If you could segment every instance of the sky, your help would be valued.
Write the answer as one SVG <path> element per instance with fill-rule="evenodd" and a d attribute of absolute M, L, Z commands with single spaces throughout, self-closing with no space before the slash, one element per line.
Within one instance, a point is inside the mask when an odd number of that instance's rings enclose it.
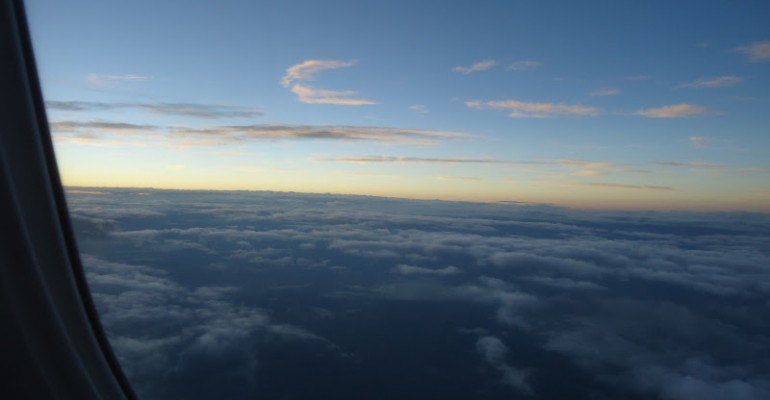
<path fill-rule="evenodd" d="M 70 1 L 31 0 L 26 3 L 58 159 L 65 185 L 77 186 L 260 190 L 357 194 L 423 199 L 541 203 L 586 209 L 723 210 L 770 212 L 770 9 L 766 1 L 449 1 L 224 1 Z"/>

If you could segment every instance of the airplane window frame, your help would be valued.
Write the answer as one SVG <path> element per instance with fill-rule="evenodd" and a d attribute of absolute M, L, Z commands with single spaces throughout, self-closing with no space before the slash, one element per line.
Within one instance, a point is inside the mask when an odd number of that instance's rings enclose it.
<path fill-rule="evenodd" d="M 0 330 L 0 338 L 5 348 L 0 366 L 3 371 L 2 398 L 21 398 L 136 399 L 135 395 L 113 352 L 102 327 L 87 284 L 69 217 L 64 193 L 56 162 L 23 4 L 23 0 L 3 0 L 0 4 L 0 89 L 0 107 L 3 111 L 0 121 L 0 222 L 0 310 L 3 326 Z"/>

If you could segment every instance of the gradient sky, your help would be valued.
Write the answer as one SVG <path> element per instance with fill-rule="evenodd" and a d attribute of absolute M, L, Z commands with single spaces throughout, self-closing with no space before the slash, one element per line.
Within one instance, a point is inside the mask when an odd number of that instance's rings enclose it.
<path fill-rule="evenodd" d="M 453 200 L 538 202 L 585 208 L 770 211 L 770 4 L 765 1 L 373 1 L 73 1 L 33 0 L 27 6 L 59 161 L 66 185 L 265 190 L 345 193 Z"/>

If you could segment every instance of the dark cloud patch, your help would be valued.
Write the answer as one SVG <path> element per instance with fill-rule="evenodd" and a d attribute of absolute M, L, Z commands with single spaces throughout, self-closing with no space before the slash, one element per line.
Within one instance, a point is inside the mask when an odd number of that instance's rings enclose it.
<path fill-rule="evenodd" d="M 184 382 L 240 382 L 245 390 L 230 392 L 228 397 L 361 398 L 376 389 L 385 398 L 480 398 L 602 399 L 767 398 L 769 391 L 770 362 L 764 356 L 770 348 L 770 322 L 763 318 L 770 306 L 770 217 L 763 214 L 723 213 L 582 212 L 529 204 L 483 204 L 271 192 L 214 192 L 79 188 L 68 193 L 81 244 L 93 290 L 112 340 L 131 375 L 150 397 L 196 397 Z M 158 368 L 175 372 L 155 375 Z"/>

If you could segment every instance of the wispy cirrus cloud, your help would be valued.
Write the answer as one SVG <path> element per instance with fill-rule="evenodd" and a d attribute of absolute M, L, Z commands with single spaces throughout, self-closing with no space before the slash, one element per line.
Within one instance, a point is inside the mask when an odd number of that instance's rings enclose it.
<path fill-rule="evenodd" d="M 656 164 L 664 166 L 679 167 L 709 168 L 721 168 L 726 166 L 723 164 L 707 162 L 699 161 L 682 162 L 678 161 L 667 161 L 663 162 L 657 162 Z"/>
<path fill-rule="evenodd" d="M 747 45 L 741 46 L 734 50 L 742 54 L 747 57 L 748 60 L 752 62 L 765 62 L 770 61 L 770 41 L 759 41 Z"/>
<path fill-rule="evenodd" d="M 300 84 L 296 84 L 292 87 L 291 91 L 297 95 L 299 100 L 304 103 L 315 104 L 350 105 L 365 105 L 378 104 L 374 100 L 350 98 L 358 93 L 354 91 L 341 91 L 318 89 Z"/>
<path fill-rule="evenodd" d="M 740 77 L 734 76 L 721 76 L 716 78 L 701 79 L 691 82 L 681 84 L 676 87 L 679 88 L 694 88 L 698 89 L 703 88 L 719 88 L 732 86 L 744 80 Z"/>
<path fill-rule="evenodd" d="M 630 168 L 629 165 L 606 162 L 589 161 L 569 159 L 563 159 L 558 162 L 564 167 L 574 171 L 570 174 L 575 176 L 592 177 L 609 175 L 614 172 L 631 173 L 650 173 L 650 170 Z"/>
<path fill-rule="evenodd" d="M 576 186 L 597 187 L 613 189 L 627 189 L 636 190 L 659 191 L 674 191 L 675 189 L 671 187 L 667 186 L 647 185 L 641 185 L 627 184 L 604 182 L 562 182 L 561 185 L 566 186 Z"/>
<path fill-rule="evenodd" d="M 315 104 L 322 104 L 355 106 L 377 104 L 376 101 L 366 99 L 352 98 L 358 93 L 350 90 L 343 91 L 324 89 L 320 89 L 301 83 L 307 81 L 315 79 L 316 73 L 325 70 L 344 68 L 350 67 L 356 64 L 356 60 L 307 60 L 292 66 L 287 69 L 286 74 L 281 81 L 282 85 L 286 87 L 291 87 L 291 91 L 296 94 L 299 100 L 304 103 Z"/>
<path fill-rule="evenodd" d="M 595 116 L 600 113 L 600 109 L 595 107 L 576 105 L 571 105 L 556 103 L 548 103 L 526 102 L 515 100 L 503 100 L 501 101 L 469 101 L 465 103 L 467 107 L 479 109 L 504 109 L 510 111 L 509 116 L 513 118 L 545 118 L 561 116 Z"/>
<path fill-rule="evenodd" d="M 51 110 L 76 112 L 77 111 L 91 111 L 125 109 L 138 109 L 150 112 L 167 115 L 175 115 L 192 117 L 213 119 L 232 118 L 250 118 L 265 115 L 264 111 L 255 108 L 236 106 L 231 106 L 214 104 L 182 103 L 167 102 L 147 103 L 115 102 L 115 103 L 80 101 L 47 101 L 46 106 Z"/>
<path fill-rule="evenodd" d="M 56 139 L 77 142 L 100 140 L 107 142 L 122 138 L 133 138 L 142 137 L 153 143 L 167 145 L 213 146 L 252 141 L 311 140 L 334 140 L 367 141 L 386 144 L 395 144 L 415 146 L 432 146 L 443 140 L 468 139 L 473 136 L 461 132 L 418 129 L 362 126 L 331 126 L 263 124 L 215 126 L 201 128 L 180 126 L 155 126 L 103 121 L 54 121 L 50 125 Z"/>
<path fill-rule="evenodd" d="M 617 95 L 621 93 L 621 90 L 617 88 L 611 87 L 602 87 L 604 88 L 599 88 L 593 91 L 588 94 L 592 97 L 597 97 L 610 96 Z"/>
<path fill-rule="evenodd" d="M 95 86 L 99 86 L 104 87 L 113 85 L 119 82 L 130 81 L 141 81 L 148 80 L 149 76 L 134 74 L 115 75 L 107 74 L 102 74 L 92 73 L 86 76 L 86 81 Z"/>
<path fill-rule="evenodd" d="M 159 128 L 157 126 L 105 121 L 53 121 L 48 124 L 53 132 L 78 132 L 95 131 L 102 132 L 106 131 L 131 132 L 149 132 Z"/>
<path fill-rule="evenodd" d="M 536 69 L 542 66 L 543 64 L 542 62 L 531 60 L 521 60 L 510 63 L 507 67 L 507 70 L 518 71 L 527 70 L 531 70 Z"/>
<path fill-rule="evenodd" d="M 342 60 L 307 60 L 292 66 L 287 69 L 286 74 L 282 79 L 282 84 L 286 87 L 290 86 L 295 81 L 306 81 L 314 79 L 316 73 L 324 70 L 344 68 L 354 66 L 357 62 L 357 60 L 350 60 L 346 61 Z"/>
<path fill-rule="evenodd" d="M 703 148 L 713 139 L 709 137 L 699 136 L 689 136 L 688 140 L 692 146 L 698 149 Z"/>
<path fill-rule="evenodd" d="M 218 137 L 228 140 L 258 140 L 271 141 L 293 139 L 344 140 L 367 141 L 411 145 L 434 145 L 440 140 L 463 139 L 469 138 L 471 136 L 460 132 L 427 130 L 421 129 L 405 129 L 385 127 L 329 125 L 328 126 L 261 124 L 253 125 L 225 126 L 199 129 L 195 128 L 174 127 L 170 129 L 170 133 L 179 135 L 205 137 Z"/>
<path fill-rule="evenodd" d="M 492 59 L 488 59 L 481 61 L 477 62 L 469 66 L 454 66 L 451 71 L 459 73 L 466 74 L 488 70 L 492 68 L 497 65 L 496 61 Z"/>
<path fill-rule="evenodd" d="M 634 114 L 650 118 L 676 118 L 701 115 L 709 113 L 707 109 L 701 106 L 686 103 L 677 104 L 655 108 L 641 109 L 634 112 Z"/>
<path fill-rule="evenodd" d="M 545 162 L 529 161 L 521 161 L 523 162 L 499 160 L 491 158 L 441 158 L 419 157 L 385 156 L 350 156 L 346 157 L 311 157 L 312 161 L 334 162 L 362 164 L 373 163 L 399 163 L 403 164 L 416 163 L 441 164 L 540 164 Z"/>
<path fill-rule="evenodd" d="M 430 111 L 427 107 L 427 106 L 420 104 L 415 104 L 408 107 L 414 112 L 422 114 L 429 113 Z"/>

